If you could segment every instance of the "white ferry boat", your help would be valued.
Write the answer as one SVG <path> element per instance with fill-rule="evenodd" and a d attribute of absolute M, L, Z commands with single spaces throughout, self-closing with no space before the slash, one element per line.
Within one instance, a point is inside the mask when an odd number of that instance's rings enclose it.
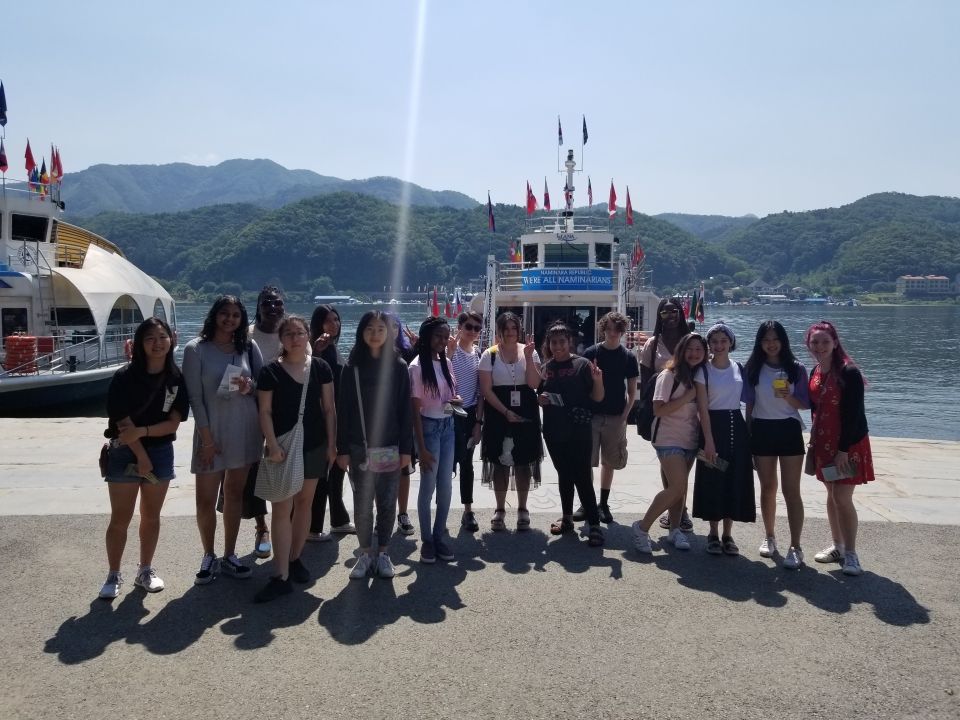
<path fill-rule="evenodd" d="M 488 256 L 485 291 L 473 299 L 472 307 L 483 312 L 485 325 L 481 344 L 490 345 L 495 337 L 495 317 L 508 309 L 522 318 L 526 333 L 532 332 L 539 348 L 549 324 L 557 320 L 565 321 L 579 336 L 576 343 L 581 350 L 601 340 L 596 324 L 600 317 L 614 309 L 631 319 L 631 333 L 624 341 L 629 347 L 653 327 L 660 298 L 646 285 L 644 259 L 634 266 L 627 248 L 621 248 L 609 216 L 586 215 L 578 217 L 573 208 L 575 162 L 572 150 L 568 150 L 566 163 L 566 199 L 563 209 L 552 215 L 542 215 L 528 219 L 526 229 L 519 240 L 519 258 L 512 262 L 501 262 L 493 255 Z"/>
<path fill-rule="evenodd" d="M 175 303 L 161 285 L 128 261 L 118 247 L 94 233 L 62 221 L 63 204 L 58 183 L 43 183 L 44 194 L 37 191 L 38 183 L 9 182 L 5 176 L 0 199 L 0 319 L 3 346 L 0 350 L 0 416 L 103 398 L 115 369 L 127 362 L 124 346 L 144 317 L 158 316 L 176 328 Z"/>

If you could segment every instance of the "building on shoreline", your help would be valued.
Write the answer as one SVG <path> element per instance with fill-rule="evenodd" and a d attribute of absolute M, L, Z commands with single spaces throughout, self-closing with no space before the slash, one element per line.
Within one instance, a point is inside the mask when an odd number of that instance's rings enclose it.
<path fill-rule="evenodd" d="M 940 275 L 930 275 L 922 276 L 904 275 L 897 278 L 896 283 L 896 292 L 899 296 L 922 298 L 944 298 L 953 295 L 955 291 L 948 277 Z"/>

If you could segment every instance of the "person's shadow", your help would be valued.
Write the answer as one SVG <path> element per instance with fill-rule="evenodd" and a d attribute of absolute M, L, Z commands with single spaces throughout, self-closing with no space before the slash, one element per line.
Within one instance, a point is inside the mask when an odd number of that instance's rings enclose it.
<path fill-rule="evenodd" d="M 127 639 L 131 633 L 137 633 L 140 621 L 150 613 L 144 606 L 145 591 L 138 588 L 126 594 L 118 604 L 97 598 L 90 603 L 89 613 L 81 617 L 73 616 L 64 621 L 53 636 L 47 640 L 44 646 L 44 652 L 57 655 L 59 662 L 69 665 L 78 664 L 102 655 L 110 644 Z"/>

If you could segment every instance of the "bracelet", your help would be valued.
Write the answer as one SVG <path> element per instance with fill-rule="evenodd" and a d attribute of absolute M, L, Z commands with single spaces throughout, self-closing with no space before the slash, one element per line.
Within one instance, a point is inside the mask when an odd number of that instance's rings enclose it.
<path fill-rule="evenodd" d="M 145 432 L 145 436 L 148 437 L 150 436 L 150 430 L 149 425 L 145 426 L 144 425 Z"/>

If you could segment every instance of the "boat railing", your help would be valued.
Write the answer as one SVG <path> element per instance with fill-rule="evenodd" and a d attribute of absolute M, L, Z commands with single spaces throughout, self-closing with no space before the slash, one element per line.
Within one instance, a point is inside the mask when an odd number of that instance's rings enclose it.
<path fill-rule="evenodd" d="M 598 216 L 576 216 L 568 217 L 559 215 L 546 215 L 529 218 L 525 221 L 526 232 L 533 233 L 547 233 L 592 232 L 610 232 L 610 221 L 608 217 Z"/>
<path fill-rule="evenodd" d="M 121 365 L 127 362 L 127 342 L 133 338 L 135 326 L 127 325 L 108 329 L 101 344 L 99 336 L 81 332 L 52 336 L 54 347 L 53 352 L 39 353 L 35 357 L 13 368 L 0 370 L 0 379 L 14 376 L 67 373 Z"/>
<path fill-rule="evenodd" d="M 26 196 L 38 202 L 45 202 L 49 201 L 57 205 L 60 200 L 60 187 L 59 183 L 29 183 L 25 181 L 16 180 L 12 180 L 8 178 L 2 189 L 3 194 L 11 193 L 15 197 L 22 198 Z M 42 187 L 43 193 L 39 192 Z"/>

